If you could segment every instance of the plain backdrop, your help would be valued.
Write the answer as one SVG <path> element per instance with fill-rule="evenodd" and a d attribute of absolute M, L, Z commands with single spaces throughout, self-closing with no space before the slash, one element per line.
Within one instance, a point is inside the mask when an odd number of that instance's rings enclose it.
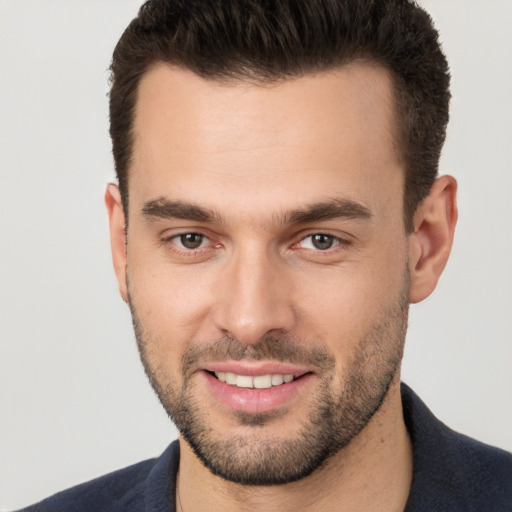
<path fill-rule="evenodd" d="M 133 0 L 0 0 L 0 410 L 0 511 L 24 506 L 61 489 L 146 458 L 159 455 L 176 434 L 149 387 L 139 362 L 128 312 L 118 295 L 111 264 L 103 192 L 113 173 L 107 118 L 108 69 L 112 48 L 141 2 Z M 453 174 L 460 183 L 460 219 L 452 257 L 437 291 L 424 303 L 412 307 L 403 377 L 446 424 L 481 440 L 512 450 L 512 167 L 512 0 L 423 0 L 437 24 L 453 74 L 451 121 L 440 172 Z"/>

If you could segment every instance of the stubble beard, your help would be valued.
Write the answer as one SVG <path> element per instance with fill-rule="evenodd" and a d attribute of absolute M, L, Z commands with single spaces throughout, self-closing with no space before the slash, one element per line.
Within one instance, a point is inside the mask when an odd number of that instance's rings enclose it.
<path fill-rule="evenodd" d="M 337 377 L 335 357 L 321 346 L 299 342 L 286 336 L 267 337 L 254 346 L 243 345 L 234 338 L 222 338 L 213 343 L 193 343 L 184 353 L 181 362 L 181 384 L 171 375 L 162 370 L 157 361 L 152 361 L 152 339 L 138 317 L 132 300 L 130 304 L 135 332 L 142 362 L 152 386 L 169 416 L 201 462 L 214 474 L 232 482 L 247 485 L 273 485 L 289 483 L 305 477 L 324 465 L 329 458 L 343 449 L 365 428 L 385 400 L 391 384 L 399 373 L 407 326 L 409 281 L 405 280 L 399 299 L 381 315 L 359 340 L 350 365 L 342 377 Z M 273 423 L 279 419 L 279 412 L 253 414 L 238 412 L 235 416 L 240 426 L 247 426 L 248 433 L 236 436 L 231 432 L 218 432 L 209 421 L 209 412 L 195 393 L 191 370 L 197 360 L 246 360 L 274 359 L 278 361 L 304 364 L 315 368 L 320 381 L 318 394 L 309 401 L 312 405 L 293 438 L 280 436 L 278 427 L 272 432 Z"/>

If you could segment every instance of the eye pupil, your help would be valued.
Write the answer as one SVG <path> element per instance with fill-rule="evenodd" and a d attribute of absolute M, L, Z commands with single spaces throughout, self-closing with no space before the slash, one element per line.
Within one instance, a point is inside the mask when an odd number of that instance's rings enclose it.
<path fill-rule="evenodd" d="M 190 249 L 194 249 L 199 248 L 203 241 L 203 235 L 196 233 L 188 233 L 180 236 L 180 241 L 184 247 Z"/>
<path fill-rule="evenodd" d="M 326 250 L 332 247 L 334 242 L 334 241 L 333 237 L 328 235 L 322 234 L 317 234 L 312 236 L 312 243 L 315 248 L 322 250 Z"/>

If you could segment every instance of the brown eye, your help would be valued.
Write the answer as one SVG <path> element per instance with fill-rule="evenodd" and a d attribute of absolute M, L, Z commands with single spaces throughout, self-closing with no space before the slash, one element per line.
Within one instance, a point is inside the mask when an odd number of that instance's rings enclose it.
<path fill-rule="evenodd" d="M 195 249 L 199 248 L 202 244 L 204 240 L 205 236 L 197 233 L 187 233 L 179 236 L 180 243 L 184 248 L 191 249 Z"/>
<path fill-rule="evenodd" d="M 319 250 L 326 250 L 332 248 L 335 243 L 335 237 L 329 235 L 323 234 L 316 234 L 311 236 L 311 242 L 314 247 Z"/>

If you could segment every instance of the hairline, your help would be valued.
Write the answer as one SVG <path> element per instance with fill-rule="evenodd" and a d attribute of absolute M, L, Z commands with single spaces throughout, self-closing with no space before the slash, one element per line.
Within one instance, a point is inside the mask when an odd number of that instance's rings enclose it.
<path fill-rule="evenodd" d="M 298 80 L 305 77 L 313 77 L 317 75 L 334 73 L 350 66 L 358 64 L 383 70 L 389 75 L 391 87 L 390 120 L 391 138 L 395 155 L 399 164 L 403 171 L 402 203 L 403 221 L 407 233 L 412 231 L 412 212 L 407 212 L 406 197 L 406 191 L 408 175 L 406 152 L 406 144 L 404 138 L 405 123 L 403 107 L 399 100 L 400 90 L 400 80 L 397 74 L 388 63 L 378 56 L 371 54 L 368 50 L 364 50 L 335 64 L 319 66 L 315 69 L 306 69 L 289 73 L 280 73 L 273 76 L 265 76 L 263 71 L 254 66 L 240 67 L 226 70 L 222 73 L 215 73 L 209 74 L 201 73 L 179 62 L 168 61 L 161 59 L 155 59 L 147 64 L 137 81 L 132 108 L 131 122 L 128 135 L 130 142 L 130 154 L 125 174 L 126 191 L 121 188 L 121 196 L 127 227 L 128 223 L 130 176 L 133 171 L 133 159 L 135 147 L 135 126 L 140 87 L 143 79 L 154 69 L 163 66 L 169 69 L 175 69 L 189 72 L 207 81 L 227 87 L 246 85 L 256 87 L 276 87 L 283 83 Z"/>

